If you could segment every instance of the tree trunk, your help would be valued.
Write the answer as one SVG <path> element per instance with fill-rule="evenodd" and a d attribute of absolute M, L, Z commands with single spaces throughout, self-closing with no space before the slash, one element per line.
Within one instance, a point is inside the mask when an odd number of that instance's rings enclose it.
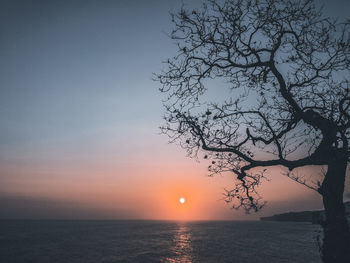
<path fill-rule="evenodd" d="M 344 183 L 347 165 L 347 159 L 334 156 L 332 155 L 325 178 L 322 184 L 321 191 L 323 198 L 323 202 L 325 210 L 326 221 L 323 224 L 324 236 L 322 250 L 322 258 L 325 263 L 350 263 L 350 231 L 345 212 L 345 208 L 343 202 Z"/>

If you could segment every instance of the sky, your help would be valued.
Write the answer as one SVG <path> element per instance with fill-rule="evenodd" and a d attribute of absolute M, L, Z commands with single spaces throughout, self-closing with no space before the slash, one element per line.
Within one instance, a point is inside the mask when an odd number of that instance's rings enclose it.
<path fill-rule="evenodd" d="M 322 208 L 322 203 L 319 195 L 281 175 L 278 168 L 270 169 L 269 174 L 272 180 L 261 187 L 261 193 L 269 204 L 258 214 L 245 215 L 243 211 L 237 211 L 221 200 L 224 188 L 229 189 L 233 178 L 230 174 L 207 178 L 207 164 L 186 157 L 186 153 L 175 144 L 169 144 L 166 136 L 159 134 L 164 111 L 161 101 L 164 97 L 158 90 L 160 85 L 152 80 L 152 73 L 158 73 L 164 66 L 161 62 L 176 54 L 176 47 L 166 34 L 172 29 L 169 11 L 177 10 L 183 2 L 188 6 L 199 6 L 202 1 L 158 0 L 82 1 L 0 0 L 0 218 L 33 219 L 137 219 L 182 220 L 254 220 L 273 213 Z M 350 9 L 350 2 L 346 0 L 320 1 L 324 3 L 327 14 L 344 18 Z M 186 203 L 182 205 L 178 201 L 180 197 L 186 197 Z"/>

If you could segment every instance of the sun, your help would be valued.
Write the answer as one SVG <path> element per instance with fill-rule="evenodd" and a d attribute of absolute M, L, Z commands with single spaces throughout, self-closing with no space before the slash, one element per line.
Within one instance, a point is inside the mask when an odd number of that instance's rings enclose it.
<path fill-rule="evenodd" d="M 186 200 L 184 197 L 180 197 L 179 200 L 180 203 L 183 204 L 187 201 Z"/>

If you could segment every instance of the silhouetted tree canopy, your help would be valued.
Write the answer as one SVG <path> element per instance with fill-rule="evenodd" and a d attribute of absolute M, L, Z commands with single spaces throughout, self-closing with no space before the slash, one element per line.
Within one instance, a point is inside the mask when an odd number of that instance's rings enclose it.
<path fill-rule="evenodd" d="M 227 201 L 234 201 L 234 207 L 244 207 L 246 211 L 257 210 L 264 204 L 255 189 L 264 177 L 264 169 L 253 169 L 274 166 L 283 166 L 292 172 L 295 168 L 313 165 L 329 165 L 329 155 L 342 155 L 348 162 L 349 158 L 350 99 L 349 74 L 350 64 L 349 21 L 343 22 L 323 16 L 321 10 L 317 9 L 312 1 L 281 0 L 238 1 L 208 1 L 201 10 L 187 10 L 183 8 L 171 16 L 175 27 L 171 34 L 171 38 L 177 41 L 179 53 L 167 62 L 167 69 L 157 77 L 162 85 L 161 91 L 168 94 L 168 98 L 165 103 L 167 112 L 166 123 L 162 128 L 173 140 L 179 141 L 191 156 L 198 154 L 200 148 L 208 153 L 203 157 L 213 159 L 209 169 L 212 174 L 228 171 L 234 172 L 237 176 L 235 188 L 227 192 Z M 225 81 L 231 94 L 221 101 L 204 102 L 200 99 L 208 90 L 206 80 L 219 78 Z M 312 185 L 298 176 L 288 173 L 291 178 L 322 193 L 322 181 Z M 221 86 L 215 92 L 224 93 Z"/>
<path fill-rule="evenodd" d="M 324 16 L 321 9 L 317 8 L 312 0 L 229 0 L 223 1 L 207 0 L 200 10 L 188 10 L 183 7 L 171 16 L 175 27 L 169 36 L 177 43 L 178 51 L 176 56 L 166 61 L 166 69 L 156 77 L 162 85 L 161 91 L 167 95 L 164 105 L 166 109 L 165 123 L 161 130 L 187 150 L 189 156 L 203 157 L 212 161 L 209 170 L 211 175 L 224 172 L 233 172 L 236 176 L 233 188 L 225 193 L 226 199 L 236 208 L 243 207 L 247 212 L 259 210 L 265 203 L 257 192 L 257 188 L 265 177 L 266 167 L 279 166 L 286 168 L 285 174 L 294 180 L 322 194 L 327 219 L 324 224 L 325 234 L 323 256 L 324 262 L 350 262 L 350 231 L 346 221 L 343 200 L 344 184 L 349 157 L 350 99 L 349 73 L 350 65 L 350 20 L 342 21 Z M 322 176 L 313 180 L 307 180 L 294 171 L 307 166 L 319 166 L 326 169 Z"/>

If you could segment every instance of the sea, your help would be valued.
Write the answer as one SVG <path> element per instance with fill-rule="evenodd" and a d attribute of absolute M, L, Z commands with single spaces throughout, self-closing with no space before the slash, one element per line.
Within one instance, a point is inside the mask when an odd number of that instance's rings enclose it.
<path fill-rule="evenodd" d="M 186 222 L 164 221 L 135 221 L 131 220 L 119 221 L 92 221 L 18 220 L 0 220 L 0 263 L 56 263 L 97 263 L 134 262 L 214 262 L 251 263 L 306 263 L 321 262 L 317 239 L 321 234 L 320 226 L 309 223 L 246 221 L 192 221 Z"/>

